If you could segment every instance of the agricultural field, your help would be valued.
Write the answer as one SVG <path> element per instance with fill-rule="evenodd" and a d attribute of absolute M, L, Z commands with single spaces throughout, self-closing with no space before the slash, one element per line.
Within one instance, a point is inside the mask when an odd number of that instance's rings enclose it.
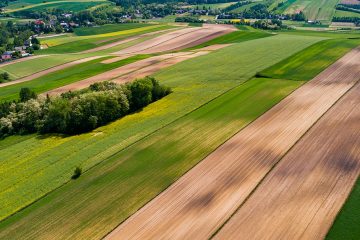
<path fill-rule="evenodd" d="M 106 0 L 98 0 L 94 1 L 90 0 L 60 0 L 40 1 L 36 0 L 32 1 L 33 0 L 20 0 L 15 2 L 9 2 L 11 3 L 5 10 L 6 13 L 10 13 L 21 14 L 22 11 L 29 10 L 34 11 L 38 11 L 46 9 L 59 9 L 71 11 L 75 11 L 74 12 L 83 10 L 102 4 L 106 3 L 111 4 Z"/>
<path fill-rule="evenodd" d="M 333 39 L 331 40 L 325 40 L 321 42 L 317 43 L 298 53 L 282 61 L 259 73 L 260 76 L 264 76 L 272 78 L 279 78 L 295 80 L 309 80 L 318 74 L 346 53 L 360 44 L 360 39 Z"/>
<path fill-rule="evenodd" d="M 32 80 L 5 87 L 1 87 L 0 94 L 0 100 L 14 100 L 18 99 L 18 94 L 21 88 L 25 88 L 26 87 L 30 88 L 37 93 L 40 93 L 56 88 L 97 75 L 111 70 L 143 59 L 149 57 L 145 55 L 140 55 L 138 56 L 130 57 L 122 60 L 107 64 L 101 62 L 112 57 L 104 57 L 96 59 L 91 61 L 78 64 L 74 66 L 63 69 Z"/>
<path fill-rule="evenodd" d="M 319 38 L 305 37 L 301 39 L 290 36 L 275 36 L 241 43 L 198 58 L 181 63 L 162 71 L 154 76 L 168 86 L 172 87 L 174 92 L 166 98 L 151 105 L 138 114 L 128 116 L 107 126 L 100 128 L 95 132 L 66 138 L 51 136 L 44 138 L 34 137 L 22 142 L 19 136 L 19 143 L 3 149 L 2 157 L 11 165 L 23 158 L 23 161 L 17 162 L 29 170 L 29 176 L 23 179 L 17 186 L 14 185 L 3 195 L 4 199 L 12 199 L 2 211 L 2 217 L 30 203 L 41 196 L 68 181 L 74 166 L 81 165 L 85 170 L 111 157 L 115 161 L 120 158 L 115 154 L 120 153 L 122 149 L 135 141 L 137 141 L 153 131 L 162 127 L 225 92 L 251 77 L 258 71 L 267 67 L 305 47 L 320 40 Z M 12 172 L 3 173 L 9 180 L 18 178 L 24 173 L 20 171 L 18 176 Z M 233 56 L 227 61 L 237 61 L 236 66 L 224 61 L 219 65 L 219 59 L 225 59 L 224 56 Z M 205 62 L 211 71 L 203 72 L 202 67 Z M 272 50 L 267 47 L 272 45 L 272 49 L 278 49 L 275 54 L 269 54 Z M 29 192 L 21 197 L 16 193 L 25 191 Z M 12 151 L 17 151 L 19 155 L 10 157 Z M 282 46 L 284 42 L 291 42 L 287 47 Z M 24 144 L 28 146 L 26 151 L 22 151 Z M 25 179 L 32 178 L 31 184 Z M 41 190 L 33 186 L 42 186 Z M 36 169 L 35 162 L 41 172 Z M 256 55 L 251 49 L 256 49 Z M 40 152 L 38 146 L 43 146 Z M 223 78 L 221 82 L 216 79 Z M 182 155 L 181 149 L 178 156 Z M 182 75 L 177 74 L 180 70 Z M 35 150 L 38 154 L 33 154 Z M 4 164 L 4 169 L 8 169 Z M 143 198 L 140 194 L 138 197 Z"/>
<path fill-rule="evenodd" d="M 241 236 L 245 239 L 315 238 L 339 239 L 343 236 L 356 240 L 360 233 L 356 227 L 360 221 L 358 208 L 360 163 L 359 113 L 360 32 L 354 29 L 329 31 L 331 18 L 342 12 L 334 10 L 338 0 L 321 1 L 287 0 L 276 13 L 295 13 L 301 10 L 310 18 L 322 23 L 313 28 L 306 22 L 291 22 L 293 29 L 270 30 L 267 26 L 224 24 L 205 24 L 174 23 L 176 15 L 159 18 L 167 5 L 155 3 L 144 21 L 139 19 L 148 6 L 135 4 L 125 12 L 120 12 L 97 19 L 96 23 L 113 23 L 92 27 L 75 28 L 73 32 L 56 35 L 51 32 L 39 38 L 44 49 L 36 50 L 33 56 L 5 62 L 0 67 L 0 239 L 127 239 L 235 239 Z M 38 10 L 55 7 L 68 11 L 79 11 L 103 4 L 116 4 L 107 0 L 19 0 L 10 4 L 6 11 L 14 15 L 26 10 Z M 68 126 L 91 125 L 86 131 L 55 131 L 42 128 L 47 120 L 61 127 L 63 118 Z M 273 9 L 281 0 L 256 0 L 233 11 L 242 11 L 261 2 Z M 236 2 L 198 5 L 199 9 L 221 9 Z M 105 122 L 94 111 L 108 112 L 119 119 L 110 118 Z M 128 13 L 138 16 L 137 23 L 115 23 L 129 20 Z M 137 99 L 149 103 L 134 108 Z M 76 105 L 76 101 L 82 101 L 85 105 Z M 114 107 L 123 104 L 124 110 Z"/>
<path fill-rule="evenodd" d="M 205 4 L 191 5 L 187 7 L 189 7 L 201 9 L 223 9 L 236 3 L 236 1 L 232 2 L 225 3 L 211 4 Z"/>
<path fill-rule="evenodd" d="M 283 12 L 289 14 L 293 14 L 302 11 L 308 19 L 308 20 L 315 21 L 319 21 L 327 23 L 330 22 L 335 13 L 335 8 L 339 1 L 340 0 L 318 1 L 298 0 L 294 2 Z"/>
<path fill-rule="evenodd" d="M 360 19 L 360 13 L 353 12 L 347 11 L 336 10 L 334 16 L 335 17 L 359 17 Z"/>

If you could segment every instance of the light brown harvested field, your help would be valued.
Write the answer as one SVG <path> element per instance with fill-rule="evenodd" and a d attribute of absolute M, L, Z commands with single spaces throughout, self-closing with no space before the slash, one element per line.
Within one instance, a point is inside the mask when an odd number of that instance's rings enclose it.
<path fill-rule="evenodd" d="M 324 239 L 338 212 L 345 201 L 360 172 L 360 84 L 358 84 L 341 99 L 295 146 L 266 178 L 247 201 L 216 236 L 215 239 L 304 239 L 311 240 Z"/>
<path fill-rule="evenodd" d="M 65 92 L 72 91 L 82 89 L 87 87 L 94 83 L 104 81 L 108 81 L 120 78 L 120 77 L 124 77 L 129 74 L 131 74 L 131 77 L 127 77 L 128 81 L 122 80 L 123 81 L 118 80 L 118 82 L 124 82 L 131 81 L 137 78 L 140 78 L 136 72 L 139 70 L 140 74 L 143 74 L 144 71 L 141 69 L 148 69 L 145 67 L 152 66 L 156 66 L 158 67 L 161 62 L 167 59 L 177 59 L 175 58 L 183 59 L 182 56 L 189 55 L 189 58 L 198 56 L 199 55 L 192 52 L 180 52 L 178 53 L 166 54 L 152 57 L 129 64 L 109 71 L 89 78 L 81 81 L 77 82 L 55 89 L 49 91 L 42 94 L 57 95 Z M 169 66 L 164 64 L 160 69 Z M 174 65 L 176 62 L 174 60 Z"/>
<path fill-rule="evenodd" d="M 109 234 L 105 239 L 208 239 L 235 211 L 244 201 L 259 183 L 281 158 L 331 106 L 359 80 L 360 50 L 356 49 L 346 55 L 315 78 L 294 92 L 270 110 L 226 142 L 166 190 L 146 205 Z"/>
<path fill-rule="evenodd" d="M 155 38 L 119 51 L 113 54 L 119 55 L 126 54 L 148 54 L 182 49 L 197 45 L 217 37 L 236 30 L 233 26 L 223 25 L 207 24 L 200 28 L 189 28 L 183 29 L 165 34 L 161 36 Z"/>
<path fill-rule="evenodd" d="M 23 82 L 30 81 L 32 80 L 60 70 L 62 70 L 66 68 L 90 61 L 103 57 L 104 56 L 93 56 L 95 57 L 90 57 L 70 62 L 60 65 L 41 71 L 26 77 L 21 78 L 16 80 L 0 84 L 0 88 L 3 87 L 16 84 Z"/>

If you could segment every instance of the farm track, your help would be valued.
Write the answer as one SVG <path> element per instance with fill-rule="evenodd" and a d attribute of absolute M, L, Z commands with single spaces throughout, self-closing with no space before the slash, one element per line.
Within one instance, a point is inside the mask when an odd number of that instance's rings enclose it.
<path fill-rule="evenodd" d="M 0 84 L 0 88 L 8 86 L 13 85 L 24 82 L 30 81 L 35 79 L 46 75 L 57 71 L 61 70 L 83 63 L 88 62 L 102 57 L 104 56 L 95 56 L 93 57 L 89 57 L 77 60 L 63 64 L 38 72 L 29 76 L 24 77 L 17 80 L 12 81 Z"/>
<path fill-rule="evenodd" d="M 236 30 L 233 26 L 219 25 L 204 25 L 204 27 L 198 28 L 187 28 L 165 34 L 155 38 L 130 47 L 114 53 L 115 55 L 130 54 L 148 54 L 171 51 L 179 50 L 194 46 L 231 32 Z"/>
<path fill-rule="evenodd" d="M 107 236 L 106 239 L 206 239 L 212 236 L 238 208 L 243 203 L 262 180 L 291 148 L 333 104 L 358 82 L 359 78 L 358 74 L 360 65 L 360 48 L 351 51 L 312 80 L 294 92 L 270 110 L 234 136 L 163 192 L 128 219 Z"/>
<path fill-rule="evenodd" d="M 359 125 L 360 117 L 360 84 L 357 84 L 333 107 L 311 129 L 280 162 L 258 187 L 248 200 L 213 239 L 324 239 L 337 214 L 350 192 L 360 172 L 360 129 Z"/>
<path fill-rule="evenodd" d="M 77 82 L 43 93 L 43 95 L 49 94 L 50 95 L 58 95 L 65 92 L 77 90 L 85 88 L 97 82 L 108 81 L 113 81 L 117 83 L 124 83 L 128 82 L 151 75 L 162 69 L 192 58 L 207 54 L 210 52 L 209 50 L 205 51 L 201 51 L 201 49 L 195 52 L 184 52 L 172 53 L 156 56 L 123 66 L 98 75 L 89 78 L 81 81 Z M 218 45 L 215 49 L 216 50 L 229 45 L 224 45 L 222 46 Z"/>

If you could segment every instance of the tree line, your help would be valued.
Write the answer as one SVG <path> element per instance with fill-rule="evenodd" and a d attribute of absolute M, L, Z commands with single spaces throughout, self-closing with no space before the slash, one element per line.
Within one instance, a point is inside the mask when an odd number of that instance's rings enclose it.
<path fill-rule="evenodd" d="M 38 97 L 34 92 L 27 88 L 21 88 L 19 101 L 9 102 L 4 102 L 0 104 L 0 136 L 4 137 L 9 135 L 20 134 L 39 133 L 43 134 L 48 133 L 58 133 L 71 135 L 87 132 L 124 116 L 128 114 L 139 110 L 151 103 L 158 100 L 171 93 L 171 89 L 160 84 L 156 79 L 147 77 L 124 85 L 116 84 L 112 82 L 106 82 L 96 83 L 83 90 L 65 93 L 57 97 Z"/>

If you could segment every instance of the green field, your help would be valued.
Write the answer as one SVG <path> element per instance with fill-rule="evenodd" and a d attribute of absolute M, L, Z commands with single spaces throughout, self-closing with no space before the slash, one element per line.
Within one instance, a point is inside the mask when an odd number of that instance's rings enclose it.
<path fill-rule="evenodd" d="M 326 40 L 313 45 L 304 50 L 261 72 L 261 76 L 265 76 L 273 78 L 279 78 L 295 80 L 310 80 L 346 53 L 352 49 L 360 44 L 360 39 L 349 40 L 337 39 L 333 39 L 331 40 Z"/>
<path fill-rule="evenodd" d="M 186 116 L 163 128 L 139 142 L 120 152 L 95 168 L 75 182 L 70 183 L 41 200 L 21 213 L 0 224 L 0 239 L 9 236 L 13 239 L 17 239 L 22 236 L 42 238 L 51 232 L 52 238 L 91 239 L 99 239 L 152 198 L 162 191 L 212 151 L 243 127 L 270 108 L 302 83 L 284 80 L 254 79 L 234 89 Z M 233 111 L 236 107 L 237 111 Z"/>
<path fill-rule="evenodd" d="M 347 11 L 336 10 L 335 13 L 334 17 L 359 17 L 360 19 L 360 13 Z"/>
<path fill-rule="evenodd" d="M 3 140 L 8 147 L 0 150 L 1 174 L 0 189 L 7 189 L 0 193 L 0 200 L 3 204 L 0 213 L 1 219 L 31 203 L 40 197 L 67 182 L 76 166 L 82 166 L 85 170 L 103 161 L 108 162 L 112 155 L 116 164 L 121 164 L 123 158 L 117 156 L 124 148 L 137 141 L 142 144 L 140 139 L 197 108 L 217 96 L 247 80 L 257 72 L 264 69 L 306 47 L 322 39 L 319 38 L 307 37 L 302 38 L 291 36 L 281 35 L 239 43 L 204 56 L 183 62 L 160 72 L 156 76 L 164 85 L 172 87 L 174 92 L 165 98 L 150 105 L 141 112 L 127 116 L 113 123 L 89 133 L 70 137 L 52 136 L 34 136 L 23 141 L 21 137 L 12 140 L 12 145 L 7 144 L 7 139 Z M 3 223 L 2 228 L 17 218 L 16 227 L 28 222 L 19 220 L 20 215 L 16 215 Z M 129 209 L 125 207 L 122 211 L 126 211 L 125 216 L 140 205 Z M 11 234 L 13 228 L 9 227 L 6 231 L 0 231 L 4 234 Z M 74 229 L 69 225 L 70 229 L 60 230 L 70 234 Z M 90 221 L 80 229 L 84 229 L 95 223 Z M 149 199 L 148 195 L 144 196 L 141 194 L 137 196 L 143 200 Z M 112 226 L 118 222 L 119 218 L 112 218 Z M 42 206 L 49 198 L 36 203 Z M 84 209 L 86 219 L 91 212 Z M 32 227 L 28 226 L 22 229 L 28 232 Z M 28 217 L 33 217 L 39 213 L 34 212 Z M 179 156 L 186 152 L 179 149 Z M 138 178 L 135 176 L 127 179 L 127 181 Z M 55 203 L 57 209 L 60 205 L 53 202 L 45 208 Z M 178 169 L 179 174 L 185 169 Z M 300 83 L 290 83 L 296 86 Z M 100 202 L 92 201 L 95 205 Z M 37 230 L 33 234 L 40 234 Z M 207 70 L 203 71 L 206 64 Z M 33 225 L 34 228 L 41 225 Z M 98 219 L 93 221 L 102 222 Z M 20 234 L 24 232 L 15 231 Z M 261 104 L 260 108 L 265 106 Z"/>
<path fill-rule="evenodd" d="M 293 3 L 286 9 L 284 13 L 288 14 L 292 14 L 299 11 L 303 11 L 306 16 L 308 20 L 315 20 L 323 22 L 330 22 L 335 12 L 335 8 L 336 6 L 339 2 L 339 0 L 332 0 L 322 1 L 318 0 L 314 1 L 304 0 L 298 0 Z"/>
<path fill-rule="evenodd" d="M 115 62 L 114 63 L 106 64 L 100 63 L 103 61 L 111 57 L 105 57 L 87 62 L 76 65 L 65 69 L 54 72 L 33 80 L 13 85 L 2 87 L 0 93 L 0 101 L 9 100 L 17 100 L 19 95 L 20 88 L 29 88 L 37 93 L 41 93 L 85 79 L 116 68 L 122 66 L 138 61 L 146 58 L 150 56 L 146 55 L 137 55 L 139 56 L 130 57 L 126 59 Z"/>
<path fill-rule="evenodd" d="M 189 7 L 195 8 L 204 9 L 202 8 L 209 9 L 223 9 L 227 7 L 236 3 L 236 1 L 233 2 L 223 3 L 208 4 L 204 4 L 192 5 Z"/>
<path fill-rule="evenodd" d="M 333 240 L 354 239 L 352 240 L 360 239 L 360 227 L 359 229 L 360 223 L 360 177 L 356 183 L 351 193 L 342 209 L 338 215 L 332 227 L 328 233 L 325 240 Z"/>
<path fill-rule="evenodd" d="M 110 24 L 99 26 L 92 27 L 88 27 L 76 28 L 74 31 L 75 34 L 79 36 L 85 36 L 103 34 L 121 31 L 145 27 L 149 26 L 149 24 L 139 23 L 124 23 L 120 24 Z"/>
<path fill-rule="evenodd" d="M 12 13 L 17 15 L 21 15 L 21 12 L 30 10 L 33 11 L 40 11 L 46 9 L 60 9 L 70 11 L 79 11 L 83 10 L 102 4 L 106 3 L 110 4 L 110 2 L 103 0 L 63 0 L 53 1 L 55 0 L 49 1 L 36 1 L 38 0 L 31 1 L 25 0 L 21 0 L 11 3 L 8 7 L 4 8 L 6 13 Z"/>
<path fill-rule="evenodd" d="M 190 49 L 197 49 L 212 45 L 219 44 L 228 44 L 237 43 L 245 41 L 272 36 L 271 34 L 264 32 L 239 31 L 235 31 L 235 32 L 230 33 L 211 40 L 207 42 L 203 43 L 192 48 Z"/>

